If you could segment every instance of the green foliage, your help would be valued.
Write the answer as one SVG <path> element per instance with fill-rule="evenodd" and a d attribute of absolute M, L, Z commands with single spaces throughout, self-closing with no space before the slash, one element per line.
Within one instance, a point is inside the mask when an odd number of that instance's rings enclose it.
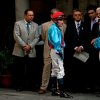
<path fill-rule="evenodd" d="M 13 64 L 14 60 L 9 50 L 5 48 L 4 50 L 0 51 L 0 74 L 4 74 L 8 73 L 9 69 L 10 69 L 10 65 Z"/>

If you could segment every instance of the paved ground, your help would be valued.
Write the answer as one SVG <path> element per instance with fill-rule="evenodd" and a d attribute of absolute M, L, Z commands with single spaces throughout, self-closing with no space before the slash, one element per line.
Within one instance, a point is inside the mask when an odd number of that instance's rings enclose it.
<path fill-rule="evenodd" d="M 100 100 L 100 97 L 97 97 L 95 93 L 69 93 L 74 96 L 72 97 L 74 98 L 61 98 L 58 96 L 51 96 L 51 93 L 49 92 L 44 95 L 40 95 L 36 92 L 27 91 L 19 92 L 14 91 L 16 90 L 6 89 L 0 89 L 0 100 L 66 100 L 64 99 L 69 100 Z"/>

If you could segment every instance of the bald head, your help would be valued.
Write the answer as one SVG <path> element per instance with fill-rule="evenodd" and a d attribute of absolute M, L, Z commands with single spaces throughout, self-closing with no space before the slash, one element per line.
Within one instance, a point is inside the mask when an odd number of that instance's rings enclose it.
<path fill-rule="evenodd" d="M 52 20 L 52 15 L 60 10 L 56 8 L 53 8 L 51 11 L 51 18 Z"/>
<path fill-rule="evenodd" d="M 51 14 L 55 14 L 54 13 L 59 11 L 59 9 L 55 8 L 54 7 L 51 11 Z"/>
<path fill-rule="evenodd" d="M 99 19 L 100 17 L 100 8 L 99 6 L 96 10 L 96 14 Z"/>

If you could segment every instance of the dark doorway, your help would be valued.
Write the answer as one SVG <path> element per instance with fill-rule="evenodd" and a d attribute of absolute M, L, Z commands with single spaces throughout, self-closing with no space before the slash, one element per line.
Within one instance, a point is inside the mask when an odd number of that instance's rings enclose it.
<path fill-rule="evenodd" d="M 51 9 L 56 7 L 56 0 L 30 0 L 30 5 L 32 9 L 33 9 L 35 13 L 35 17 L 34 21 L 38 23 L 39 24 L 40 24 L 49 20 L 50 20 L 50 11 Z"/>
<path fill-rule="evenodd" d="M 73 0 L 73 9 L 78 9 L 79 7 L 79 0 Z"/>
<path fill-rule="evenodd" d="M 0 50 L 2 50 L 6 47 L 10 48 L 11 49 L 12 49 L 13 43 L 14 42 L 13 39 L 12 34 L 13 36 L 13 26 L 15 19 L 15 0 L 7 0 L 5 1 L 3 0 L 0 7 L 2 7 L 3 4 L 3 8 L 0 9 L 2 9 L 1 12 L 0 21 L 1 25 L 0 36 Z"/>

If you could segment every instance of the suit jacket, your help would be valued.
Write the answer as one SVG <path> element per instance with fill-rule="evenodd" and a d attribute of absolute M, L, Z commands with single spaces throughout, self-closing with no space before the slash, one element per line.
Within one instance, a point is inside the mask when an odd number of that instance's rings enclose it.
<path fill-rule="evenodd" d="M 98 22 L 93 25 L 93 29 L 91 33 L 91 40 L 98 37 L 99 36 L 100 36 L 99 26 Z"/>
<path fill-rule="evenodd" d="M 97 38 L 99 36 L 100 36 L 99 26 L 98 22 L 93 25 L 93 29 L 91 33 L 91 37 L 90 40 Z M 92 51 L 90 51 L 94 53 L 93 54 L 97 55 L 97 59 L 98 57 L 99 53 L 98 55 L 99 50 L 96 50 L 93 45 L 91 45 Z"/>
<path fill-rule="evenodd" d="M 84 30 L 87 35 L 86 40 L 87 38 L 87 42 L 90 43 L 91 39 L 91 33 L 93 29 L 94 24 L 98 21 L 95 17 L 95 19 L 94 23 L 91 30 L 91 19 L 89 17 L 88 19 L 84 19 Z M 87 44 L 89 45 L 91 44 Z"/>
<path fill-rule="evenodd" d="M 38 24 L 34 22 L 31 22 L 30 28 L 30 32 L 28 35 L 27 31 L 26 24 L 24 20 L 20 20 L 20 21 L 15 22 L 14 29 L 14 33 L 13 33 L 15 41 L 14 50 L 13 48 L 13 53 L 12 54 L 16 56 L 23 57 L 26 55 L 26 54 L 22 48 L 24 46 L 26 45 L 24 44 L 29 44 L 30 45 L 32 49 L 30 51 L 28 55 L 30 57 L 36 57 L 36 53 L 35 46 L 37 43 L 39 39 L 38 28 Z"/>
<path fill-rule="evenodd" d="M 74 48 L 78 46 L 83 46 L 84 50 L 86 47 L 85 42 L 86 44 L 85 39 L 84 26 L 83 22 L 81 22 L 80 28 L 79 35 L 78 35 L 76 27 L 75 22 L 71 23 L 71 24 L 67 26 L 65 37 L 65 40 L 67 48 L 71 50 L 68 51 L 73 52 L 72 54 L 72 56 L 74 52 Z"/>
<path fill-rule="evenodd" d="M 50 57 L 50 48 L 48 44 L 48 30 L 49 28 L 53 23 L 52 19 L 51 21 L 46 22 L 41 25 L 42 29 L 41 30 L 41 35 L 42 39 L 44 42 L 44 58 L 46 58 Z M 61 28 L 63 33 L 65 33 L 66 28 L 66 24 L 63 24 L 65 25 Z"/>

